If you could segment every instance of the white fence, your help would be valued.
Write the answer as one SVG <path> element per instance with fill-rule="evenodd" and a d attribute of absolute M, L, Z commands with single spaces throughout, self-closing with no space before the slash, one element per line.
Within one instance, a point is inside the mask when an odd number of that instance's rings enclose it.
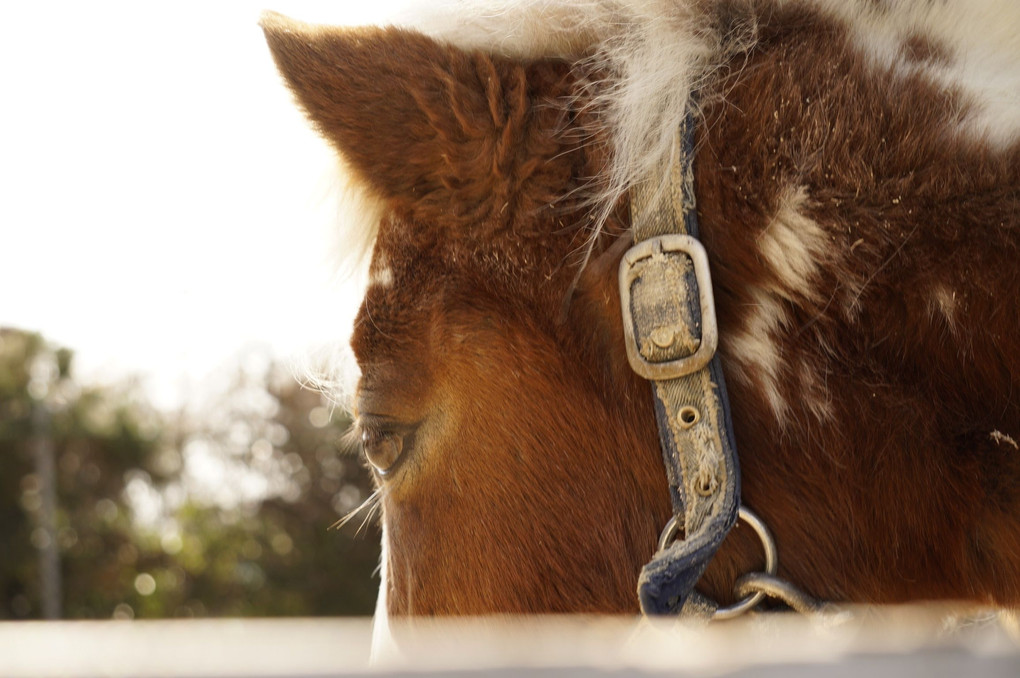
<path fill-rule="evenodd" d="M 370 661 L 371 627 L 367 620 L 234 620 L 103 622 L 0 622 L 0 678 L 102 678 L 179 676 L 188 678 L 465 675 L 571 677 L 585 675 L 623 677 L 652 675 L 778 677 L 819 676 L 881 678 L 896 676 L 943 676 L 1020 677 L 1020 641 L 1014 617 L 1004 619 L 994 613 L 937 606 L 854 609 L 849 619 L 806 619 L 792 614 L 760 615 L 698 628 L 620 618 L 546 618 L 504 621 L 485 619 L 423 623 L 393 629 L 399 646 Z"/>

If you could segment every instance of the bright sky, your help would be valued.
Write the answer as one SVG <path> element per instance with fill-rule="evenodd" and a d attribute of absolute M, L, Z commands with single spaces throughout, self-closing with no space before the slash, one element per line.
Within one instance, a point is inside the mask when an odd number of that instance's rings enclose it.
<path fill-rule="evenodd" d="M 332 155 L 308 127 L 281 84 L 256 22 L 263 8 L 310 21 L 362 23 L 382 12 L 379 2 L 258 0 L 179 1 L 170 3 L 97 1 L 83 2 L 22 2 L 5 5 L 0 60 L 4 104 L 0 113 L 0 325 L 37 331 L 76 351 L 79 374 L 100 381 L 131 373 L 143 375 L 157 403 L 174 406 L 210 373 L 245 347 L 264 346 L 286 357 L 336 337 L 343 327 L 337 318 L 343 295 L 331 284 L 328 226 L 333 209 L 329 196 Z"/>

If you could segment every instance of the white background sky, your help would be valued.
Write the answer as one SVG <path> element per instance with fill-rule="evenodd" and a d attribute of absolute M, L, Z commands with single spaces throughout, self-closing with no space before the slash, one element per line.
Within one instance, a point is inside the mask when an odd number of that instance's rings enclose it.
<path fill-rule="evenodd" d="M 285 357 L 328 340 L 341 331 L 337 321 L 338 291 L 330 286 L 328 225 L 333 209 L 329 196 L 332 154 L 298 114 L 277 75 L 257 23 L 261 9 L 272 9 L 310 21 L 362 23 L 382 14 L 384 2 L 263 0 L 184 2 L 26 2 L 5 4 L 0 52 L 0 188 L 0 325 L 36 331 L 76 351 L 78 372 L 91 380 L 109 380 L 130 373 L 142 375 L 158 403 L 172 406 L 199 387 L 205 376 L 245 347 L 264 346 Z"/>

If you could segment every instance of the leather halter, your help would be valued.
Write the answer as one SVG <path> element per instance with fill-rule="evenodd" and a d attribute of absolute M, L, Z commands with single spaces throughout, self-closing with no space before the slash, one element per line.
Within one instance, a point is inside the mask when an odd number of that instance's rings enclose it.
<path fill-rule="evenodd" d="M 643 613 L 651 615 L 676 614 L 710 616 L 717 606 L 693 591 L 697 582 L 736 520 L 740 509 L 739 466 L 721 366 L 717 353 L 718 335 L 707 256 L 698 236 L 692 172 L 694 114 L 687 116 L 678 130 L 668 181 L 649 181 L 631 190 L 631 216 L 635 244 L 622 258 L 619 274 L 623 320 L 629 361 L 635 372 L 651 381 L 656 417 L 675 517 L 663 532 L 660 548 L 639 574 L 638 593 Z M 672 541 L 679 530 L 683 538 Z"/>
<path fill-rule="evenodd" d="M 631 216 L 635 244 L 624 254 L 619 271 L 622 313 L 629 363 L 638 374 L 651 381 L 655 413 L 674 514 L 661 533 L 658 550 L 643 568 L 637 585 L 642 612 L 648 615 L 679 614 L 682 618 L 725 619 L 741 615 L 768 595 L 803 613 L 821 613 L 837 623 L 852 615 L 834 604 L 818 601 L 778 575 L 778 555 L 775 543 L 765 523 L 740 502 L 740 475 L 725 384 L 717 353 L 718 335 L 707 254 L 699 241 L 692 168 L 695 114 L 688 114 L 676 133 L 669 177 L 665 181 L 645 183 L 631 190 Z M 743 574 L 733 584 L 738 603 L 724 608 L 693 589 L 739 516 L 757 532 L 765 552 L 765 571 Z"/>

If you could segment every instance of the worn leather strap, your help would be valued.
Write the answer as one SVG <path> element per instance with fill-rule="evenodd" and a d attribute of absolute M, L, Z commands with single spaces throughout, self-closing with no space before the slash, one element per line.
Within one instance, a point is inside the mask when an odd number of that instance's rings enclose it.
<path fill-rule="evenodd" d="M 738 516 L 740 490 L 739 469 L 722 370 L 714 349 L 717 341 L 710 281 L 704 252 L 696 239 L 698 232 L 692 173 L 694 116 L 689 116 L 679 128 L 668 182 L 651 181 L 631 191 L 631 212 L 635 245 L 621 261 L 620 280 L 629 355 L 636 371 L 651 380 L 662 453 L 680 538 L 660 548 L 639 576 L 638 594 L 643 612 L 650 615 L 675 614 L 710 616 L 715 604 L 691 592 Z"/>

